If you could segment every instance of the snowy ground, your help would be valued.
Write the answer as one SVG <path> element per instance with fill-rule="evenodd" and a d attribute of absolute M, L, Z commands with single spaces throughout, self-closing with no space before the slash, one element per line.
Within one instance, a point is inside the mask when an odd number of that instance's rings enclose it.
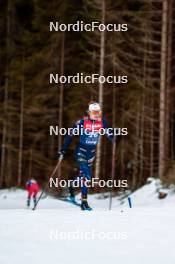
<path fill-rule="evenodd" d="M 128 206 L 127 201 L 121 204 L 117 198 L 114 199 L 112 212 L 108 210 L 108 199 L 98 199 L 97 195 L 91 196 L 89 200 L 94 209 L 92 212 L 83 212 L 78 208 L 68 203 L 51 198 L 42 199 L 36 211 L 29 210 L 25 209 L 25 201 L 26 195 L 25 191 L 19 190 L 4 190 L 0 191 L 0 264 L 33 264 L 37 263 L 48 264 L 72 264 L 76 263 L 91 264 L 95 263 L 146 264 L 175 264 L 175 253 L 174 249 L 175 241 L 175 195 L 173 190 L 169 192 L 167 197 L 162 200 L 157 199 L 157 195 L 156 191 L 157 185 L 156 181 L 154 181 L 131 195 L 133 206 L 132 210 Z"/>

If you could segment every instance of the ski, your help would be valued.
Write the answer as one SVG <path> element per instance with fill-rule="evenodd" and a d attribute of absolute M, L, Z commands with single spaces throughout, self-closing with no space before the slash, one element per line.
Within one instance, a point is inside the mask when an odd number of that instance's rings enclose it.
<path fill-rule="evenodd" d="M 76 206 L 81 207 L 81 203 L 78 202 L 74 200 L 72 200 L 69 198 L 63 197 L 59 197 L 61 198 L 57 198 L 60 200 L 71 204 Z"/>
<path fill-rule="evenodd" d="M 78 202 L 75 200 L 70 199 L 72 198 L 61 197 L 57 199 L 59 199 L 60 200 L 71 204 L 81 208 L 82 211 L 90 211 L 94 210 L 90 207 L 82 209 L 81 205 L 82 204 Z"/>
<path fill-rule="evenodd" d="M 85 209 L 80 209 L 83 211 L 90 211 L 94 210 L 90 207 Z"/>

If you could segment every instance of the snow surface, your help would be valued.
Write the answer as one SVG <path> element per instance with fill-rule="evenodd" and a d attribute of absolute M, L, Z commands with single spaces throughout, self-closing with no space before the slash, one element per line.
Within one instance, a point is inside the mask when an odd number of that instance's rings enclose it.
<path fill-rule="evenodd" d="M 22 190 L 17 190 L 13 189 L 0 191 L 0 264 L 50 264 L 71 264 L 78 263 L 87 264 L 108 263 L 131 264 L 175 264 L 175 196 L 174 189 L 169 190 L 166 198 L 161 200 L 157 199 L 157 191 L 160 187 L 160 182 L 152 179 L 150 183 L 141 188 L 130 196 L 133 204 L 133 209 L 128 207 L 127 199 L 121 202 L 118 196 L 113 199 L 113 206 L 111 211 L 108 211 L 109 199 L 103 199 L 98 195 L 90 195 L 89 202 L 95 210 L 88 212 L 82 212 L 79 207 L 73 206 L 72 204 L 48 197 L 41 200 L 37 210 L 33 211 L 25 208 L 26 204 L 26 192 Z"/>

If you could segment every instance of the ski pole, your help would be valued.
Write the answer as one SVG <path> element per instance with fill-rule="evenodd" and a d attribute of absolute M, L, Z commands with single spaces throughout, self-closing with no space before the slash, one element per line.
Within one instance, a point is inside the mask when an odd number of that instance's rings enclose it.
<path fill-rule="evenodd" d="M 112 151 L 112 168 L 111 177 L 112 181 L 114 180 L 115 172 L 115 160 L 116 146 L 116 138 L 114 135 L 114 141 Z M 109 206 L 109 210 L 111 210 L 112 206 L 112 188 L 111 186 L 110 193 Z"/>
<path fill-rule="evenodd" d="M 40 200 L 43 194 L 47 189 L 48 187 L 48 182 L 50 181 L 48 181 L 41 193 L 37 201 L 32 210 L 35 210 L 38 204 L 38 203 Z M 58 169 L 60 165 L 63 158 L 64 157 L 60 156 L 59 161 L 58 161 L 56 166 L 51 175 L 49 178 L 53 178 L 53 177 Z"/>
<path fill-rule="evenodd" d="M 132 208 L 132 204 L 131 199 L 132 198 L 128 197 L 128 203 L 130 208 Z"/>

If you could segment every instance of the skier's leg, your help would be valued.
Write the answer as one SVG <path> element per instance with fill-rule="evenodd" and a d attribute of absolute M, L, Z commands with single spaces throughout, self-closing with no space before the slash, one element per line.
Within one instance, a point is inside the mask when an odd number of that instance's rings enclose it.
<path fill-rule="evenodd" d="M 80 170 L 79 169 L 79 174 L 72 182 L 69 188 L 70 196 L 70 200 L 73 202 L 75 202 L 75 197 L 74 186 L 75 182 L 77 187 L 79 185 L 76 183 L 80 183 L 81 189 L 81 195 L 82 201 L 87 201 L 87 197 L 88 189 L 86 185 L 86 181 L 91 179 L 90 169 L 87 162 L 77 162 L 78 165 Z"/>
<path fill-rule="evenodd" d="M 72 202 L 73 201 L 75 200 L 75 194 L 72 182 L 70 186 L 69 187 L 70 198 Z"/>
<path fill-rule="evenodd" d="M 70 197 L 69 197 L 72 202 L 75 202 L 75 195 L 74 184 L 76 183 L 80 183 L 82 177 L 82 173 L 83 172 L 79 171 L 79 175 L 74 178 L 70 183 L 69 190 Z"/>
<path fill-rule="evenodd" d="M 85 162 L 86 162 L 86 154 L 87 150 L 82 148 L 78 148 L 80 147 L 78 146 L 75 151 L 75 157 L 79 170 L 79 175 L 74 178 L 71 183 L 69 187 L 70 199 L 71 201 L 75 201 L 75 194 L 74 187 L 73 187 L 75 183 L 76 182 L 80 182 L 80 181 L 83 176 L 82 172 L 80 168 L 80 163 Z"/>
<path fill-rule="evenodd" d="M 86 181 L 90 181 L 92 177 L 92 168 L 93 162 L 95 158 L 95 156 L 90 153 L 90 155 L 88 155 L 88 158 L 86 162 L 84 163 L 80 163 L 80 165 L 79 165 L 83 175 L 83 181 L 84 183 L 82 187 L 82 195 L 87 196 L 88 192 L 88 189 L 86 185 Z"/>
<path fill-rule="evenodd" d="M 94 158 L 94 151 L 92 152 L 82 148 L 77 148 L 75 157 L 79 168 L 79 176 L 71 183 L 73 184 L 76 180 L 81 181 L 81 196 L 82 200 L 81 207 L 82 210 L 91 210 L 91 209 L 88 204 L 87 201 L 88 187 L 87 189 L 86 181 L 91 180 L 91 169 Z M 74 197 L 74 193 L 73 186 L 72 186 L 69 188 L 70 194 L 70 198 L 73 199 Z"/>
<path fill-rule="evenodd" d="M 82 198 L 81 209 L 84 210 L 92 210 L 92 209 L 89 205 L 87 201 L 88 189 L 88 188 L 86 184 L 87 180 L 90 180 L 91 178 L 91 168 L 88 164 L 88 163 L 84 164 L 80 164 L 80 168 L 83 173 L 82 183 L 81 192 L 81 200 Z"/>
<path fill-rule="evenodd" d="M 88 159 L 85 167 L 84 168 L 84 184 L 81 191 L 82 191 L 82 200 L 81 209 L 84 210 L 92 210 L 92 209 L 89 205 L 87 201 L 88 195 L 88 189 L 86 183 L 87 180 L 91 180 L 92 174 L 92 168 L 93 162 L 95 158 L 94 151 L 93 152 L 89 152 L 87 156 Z"/>
<path fill-rule="evenodd" d="M 31 193 L 31 191 L 28 191 L 27 203 L 27 207 L 30 207 Z"/>
<path fill-rule="evenodd" d="M 34 191 L 33 193 L 33 197 L 34 207 L 36 204 L 36 199 L 37 191 Z"/>
<path fill-rule="evenodd" d="M 30 207 L 30 197 L 28 195 L 27 202 L 27 207 Z"/>

